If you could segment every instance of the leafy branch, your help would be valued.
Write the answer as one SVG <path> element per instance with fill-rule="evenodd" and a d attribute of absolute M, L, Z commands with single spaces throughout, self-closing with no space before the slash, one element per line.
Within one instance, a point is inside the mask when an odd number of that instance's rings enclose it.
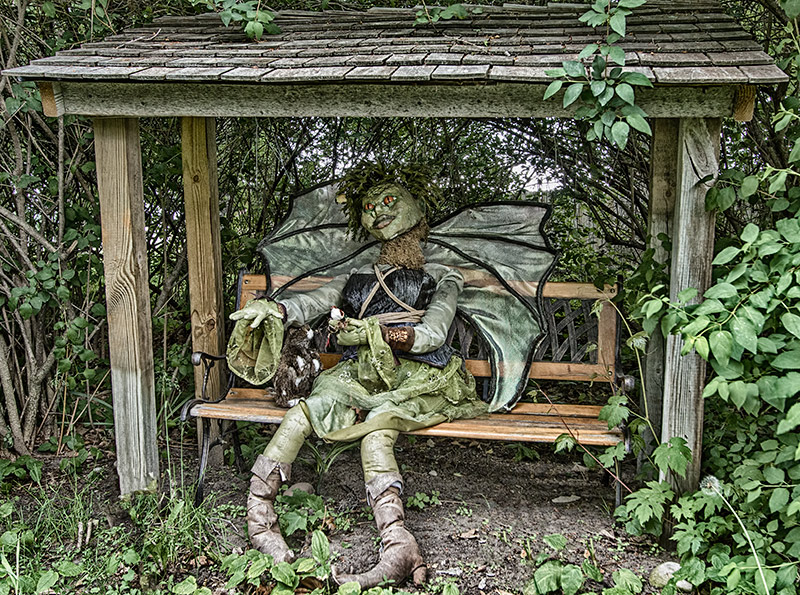
<path fill-rule="evenodd" d="M 580 53 L 577 60 L 564 61 L 561 68 L 548 70 L 546 74 L 556 79 L 547 88 L 544 95 L 545 100 L 554 96 L 566 86 L 563 96 L 563 108 L 579 103 L 574 116 L 584 120 L 592 124 L 585 137 L 590 141 L 606 139 L 623 150 L 626 145 L 632 128 L 648 135 L 653 134 L 646 120 L 647 114 L 636 104 L 635 87 L 652 87 L 651 81 L 641 73 L 623 71 L 626 60 L 624 50 L 616 44 L 626 34 L 626 18 L 631 14 L 631 10 L 644 4 L 646 0 L 620 0 L 616 4 L 611 0 L 596 0 L 589 10 L 580 17 L 581 21 L 595 28 L 604 26 L 606 30 L 604 42 L 588 44 Z"/>
<path fill-rule="evenodd" d="M 218 12 L 221 20 L 226 27 L 230 26 L 231 22 L 240 23 L 244 26 L 244 32 L 251 39 L 260 40 L 265 33 L 270 35 L 279 34 L 282 30 L 274 23 L 275 15 L 271 10 L 261 7 L 261 0 L 249 0 L 245 1 L 235 0 L 192 0 L 193 5 L 205 5 L 208 10 Z"/>

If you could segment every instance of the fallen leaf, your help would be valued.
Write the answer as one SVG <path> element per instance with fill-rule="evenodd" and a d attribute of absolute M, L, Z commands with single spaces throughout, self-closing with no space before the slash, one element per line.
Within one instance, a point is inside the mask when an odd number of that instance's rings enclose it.
<path fill-rule="evenodd" d="M 459 535 L 459 538 L 464 539 L 475 539 L 478 537 L 477 533 L 477 529 L 474 528 L 470 530 Z"/>

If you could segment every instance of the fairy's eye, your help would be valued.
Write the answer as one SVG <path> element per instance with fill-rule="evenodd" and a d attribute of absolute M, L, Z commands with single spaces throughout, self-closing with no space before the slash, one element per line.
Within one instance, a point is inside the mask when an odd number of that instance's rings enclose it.
<path fill-rule="evenodd" d="M 394 196 L 388 195 L 384 197 L 383 202 L 385 205 L 389 205 L 393 203 L 396 199 L 396 197 Z"/>
<path fill-rule="evenodd" d="M 372 203 L 368 203 L 364 205 L 364 210 L 368 212 L 371 211 L 372 211 L 375 209 L 375 205 Z"/>

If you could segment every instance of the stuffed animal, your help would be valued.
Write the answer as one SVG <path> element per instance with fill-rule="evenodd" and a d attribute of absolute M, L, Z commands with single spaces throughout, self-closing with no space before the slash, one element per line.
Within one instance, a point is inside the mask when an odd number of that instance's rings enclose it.
<path fill-rule="evenodd" d="M 289 408 L 295 405 L 300 399 L 309 396 L 314 381 L 322 369 L 318 351 L 313 347 L 314 332 L 309 326 L 305 325 L 301 327 L 287 329 L 284 339 L 284 344 L 276 372 L 272 382 L 275 390 L 275 402 L 279 407 Z"/>

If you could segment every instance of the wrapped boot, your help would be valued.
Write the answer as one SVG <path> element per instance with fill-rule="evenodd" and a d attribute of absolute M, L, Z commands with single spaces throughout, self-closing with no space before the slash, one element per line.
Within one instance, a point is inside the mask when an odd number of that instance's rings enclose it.
<path fill-rule="evenodd" d="M 363 589 L 371 588 L 386 581 L 391 581 L 396 585 L 410 575 L 417 586 L 425 581 L 426 569 L 415 538 L 404 526 L 404 512 L 399 488 L 393 486 L 388 488 L 372 501 L 373 514 L 381 536 L 381 552 L 378 564 L 363 574 L 340 574 L 334 567 L 333 574 L 337 583 L 358 582 Z"/>
<path fill-rule="evenodd" d="M 277 462 L 260 454 L 252 469 L 253 475 L 250 482 L 250 488 L 247 504 L 247 518 L 248 530 L 253 548 L 263 553 L 271 555 L 276 563 L 284 561 L 289 562 L 294 561 L 294 555 L 288 547 L 281 534 L 277 516 L 274 510 L 273 503 L 281 484 L 282 480 L 289 481 L 291 473 L 291 464 Z"/>

